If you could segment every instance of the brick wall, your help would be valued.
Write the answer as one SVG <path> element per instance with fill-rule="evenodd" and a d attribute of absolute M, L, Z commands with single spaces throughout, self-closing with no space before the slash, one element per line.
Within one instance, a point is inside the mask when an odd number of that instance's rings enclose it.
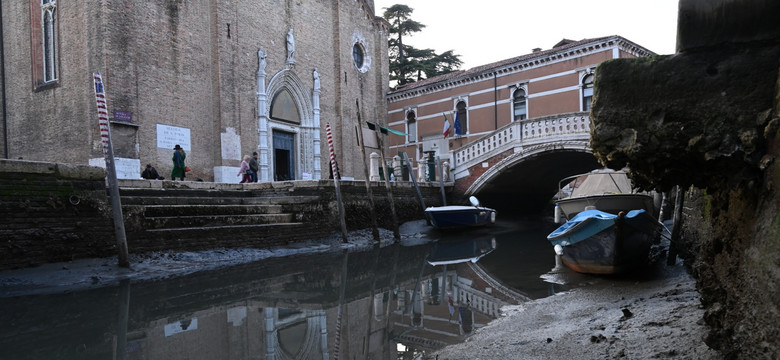
<path fill-rule="evenodd" d="M 109 257 L 117 254 L 113 220 L 105 183 L 105 172 L 102 168 L 54 163 L 8 160 L 0 160 L 0 270 L 33 266 L 51 262 L 62 262 L 82 258 Z M 176 196 L 203 196 L 203 187 L 241 188 L 249 196 L 309 196 L 317 199 L 309 202 L 283 204 L 283 211 L 291 213 L 303 225 L 247 231 L 238 227 L 232 230 L 196 230 L 193 235 L 170 234 L 150 236 L 141 229 L 135 229 L 134 214 L 127 209 L 123 210 L 129 253 L 140 253 L 155 251 L 190 251 L 219 248 L 253 247 L 258 248 L 284 245 L 314 239 L 341 232 L 336 196 L 332 180 L 281 182 L 246 185 L 191 182 L 191 188 Z M 371 228 L 370 206 L 365 185 L 362 181 L 342 182 L 341 188 L 348 231 Z M 394 204 L 399 222 L 424 218 L 412 183 L 392 183 Z M 378 226 L 387 229 L 393 228 L 389 202 L 383 182 L 372 182 L 372 191 Z M 436 206 L 442 203 L 440 190 L 436 183 L 421 185 L 421 190 L 426 206 Z M 187 183 L 165 181 L 170 186 L 185 188 Z M 134 182 L 160 185 L 159 181 L 134 180 Z"/>
<path fill-rule="evenodd" d="M 67 261 L 78 258 L 111 256 L 115 254 L 114 230 L 105 185 L 105 172 L 100 168 L 53 163 L 0 160 L 0 269 L 32 266 L 48 262 Z"/>

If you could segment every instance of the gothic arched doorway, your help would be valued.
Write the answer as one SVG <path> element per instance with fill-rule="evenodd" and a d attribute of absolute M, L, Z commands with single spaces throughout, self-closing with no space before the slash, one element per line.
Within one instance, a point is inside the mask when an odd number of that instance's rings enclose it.
<path fill-rule="evenodd" d="M 283 131 L 273 130 L 273 157 L 274 161 L 273 165 L 274 177 L 274 181 L 295 180 L 295 134 Z"/>

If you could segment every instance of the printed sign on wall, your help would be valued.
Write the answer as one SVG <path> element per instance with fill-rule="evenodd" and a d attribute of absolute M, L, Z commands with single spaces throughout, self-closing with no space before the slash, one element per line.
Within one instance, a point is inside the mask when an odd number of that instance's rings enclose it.
<path fill-rule="evenodd" d="M 190 129 L 186 128 L 157 124 L 157 147 L 161 148 L 172 149 L 178 144 L 186 151 L 191 150 L 191 144 Z"/>

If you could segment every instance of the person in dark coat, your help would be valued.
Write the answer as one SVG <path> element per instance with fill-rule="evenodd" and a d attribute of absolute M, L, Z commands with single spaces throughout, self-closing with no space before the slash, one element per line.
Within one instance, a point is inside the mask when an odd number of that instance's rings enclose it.
<path fill-rule="evenodd" d="M 152 180 L 162 180 L 155 168 L 150 164 L 147 164 L 145 170 L 141 173 L 142 178 Z"/>
<path fill-rule="evenodd" d="M 253 152 L 251 159 L 250 157 L 249 166 L 249 170 L 248 172 L 251 176 L 251 182 L 258 182 L 258 178 L 259 164 L 257 160 L 258 153 L 257 152 Z"/>
<path fill-rule="evenodd" d="M 173 168 L 171 172 L 171 176 L 172 180 L 176 180 L 177 177 L 183 181 L 185 177 L 185 164 L 186 154 L 183 148 L 181 148 L 178 144 L 174 146 L 174 151 L 172 159 L 173 163 Z"/>

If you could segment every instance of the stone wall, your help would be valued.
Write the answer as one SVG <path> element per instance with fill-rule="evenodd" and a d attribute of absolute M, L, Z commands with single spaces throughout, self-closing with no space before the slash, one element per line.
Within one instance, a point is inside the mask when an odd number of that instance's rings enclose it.
<path fill-rule="evenodd" d="M 49 262 L 69 261 L 78 258 L 111 256 L 115 254 L 114 228 L 105 185 L 105 172 L 100 168 L 53 163 L 0 160 L 0 269 L 23 267 Z"/>
<path fill-rule="evenodd" d="M 0 269 L 28 267 L 51 262 L 60 262 L 83 258 L 116 256 L 117 252 L 111 209 L 106 189 L 105 172 L 102 168 L 53 163 L 11 160 L 0 160 L 0 262 Z M 123 206 L 129 253 L 141 253 L 155 251 L 192 251 L 218 248 L 263 247 L 280 246 L 319 238 L 341 232 L 337 201 L 332 180 L 294 181 L 248 184 L 223 184 L 217 183 L 133 180 L 124 180 L 119 183 L 121 188 L 146 186 L 160 192 L 158 197 L 175 196 L 201 198 L 208 192 L 226 196 L 270 197 L 279 199 L 283 213 L 293 213 L 295 225 L 247 231 L 238 226 L 234 230 L 196 228 L 188 234 L 170 234 L 151 236 L 144 231 L 143 223 L 137 220 L 137 212 L 144 211 L 140 205 Z M 363 181 L 342 181 L 341 186 L 347 231 L 372 228 L 367 190 Z M 422 219 L 423 215 L 415 190 L 410 182 L 392 182 L 393 200 L 399 222 Z M 378 227 L 393 229 L 392 215 L 384 182 L 371 182 Z M 427 206 L 442 205 L 441 193 L 438 184 L 421 184 L 421 192 Z M 284 197 L 309 199 L 304 201 L 285 201 Z M 178 215 L 172 210 L 170 216 Z M 176 195 L 165 194 L 176 191 Z"/>
<path fill-rule="evenodd" d="M 686 190 L 681 246 L 694 276 L 706 310 L 705 320 L 711 328 L 706 343 L 728 358 L 780 358 L 780 329 L 777 325 L 780 293 L 780 191 L 780 91 L 780 30 L 773 19 L 780 11 L 780 3 L 762 0 L 681 0 L 677 55 L 668 57 L 604 62 L 597 70 L 592 121 L 592 148 L 601 162 L 613 168 L 631 167 L 634 184 L 647 189 L 666 190 L 678 185 Z"/>

